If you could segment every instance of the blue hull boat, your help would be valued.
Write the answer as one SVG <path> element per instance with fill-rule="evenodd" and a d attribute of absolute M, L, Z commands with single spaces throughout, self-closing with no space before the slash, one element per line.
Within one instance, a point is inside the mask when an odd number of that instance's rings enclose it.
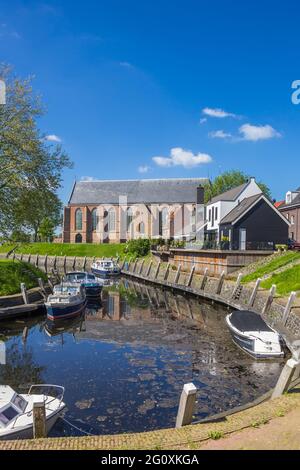
<path fill-rule="evenodd" d="M 86 296 L 90 298 L 90 297 L 94 298 L 95 297 L 100 297 L 102 289 L 102 284 L 96 279 L 94 274 L 92 274 L 85 272 L 75 271 L 73 272 L 66 273 L 65 278 L 66 282 L 77 285 L 82 285 L 85 289 Z"/>
<path fill-rule="evenodd" d="M 92 273 L 96 275 L 96 276 L 105 277 L 113 277 L 118 276 L 122 273 L 119 266 L 116 262 L 111 259 L 104 259 L 102 260 L 97 260 L 93 263 L 92 264 L 91 269 Z"/>
<path fill-rule="evenodd" d="M 87 303 L 85 289 L 82 285 L 70 284 L 66 284 L 62 283 L 62 284 L 55 286 L 54 289 L 53 294 L 49 295 L 45 305 L 47 312 L 47 318 L 53 321 L 57 321 L 62 320 L 73 318 L 80 316 L 83 312 L 85 308 Z"/>

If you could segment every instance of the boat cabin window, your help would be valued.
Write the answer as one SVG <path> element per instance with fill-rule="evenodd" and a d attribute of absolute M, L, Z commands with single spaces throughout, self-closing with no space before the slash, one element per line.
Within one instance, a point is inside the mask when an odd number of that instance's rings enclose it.
<path fill-rule="evenodd" d="M 88 274 L 87 277 L 88 280 L 95 280 L 95 276 L 92 274 Z"/>
<path fill-rule="evenodd" d="M 6 408 L 1 410 L 0 413 L 0 423 L 5 426 L 17 416 L 20 414 L 13 406 L 9 406 Z"/>
<path fill-rule="evenodd" d="M 14 395 L 16 396 L 12 399 L 12 403 L 19 409 L 23 412 L 24 412 L 27 406 L 27 402 L 23 397 L 19 395 Z"/>

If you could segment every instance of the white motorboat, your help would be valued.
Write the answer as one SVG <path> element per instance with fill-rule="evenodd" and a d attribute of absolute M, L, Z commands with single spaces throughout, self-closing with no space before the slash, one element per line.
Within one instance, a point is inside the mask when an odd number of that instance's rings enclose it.
<path fill-rule="evenodd" d="M 107 276 L 115 276 L 120 275 L 121 271 L 119 265 L 112 259 L 103 259 L 99 260 L 96 260 L 91 266 L 91 270 L 93 274 L 106 277 Z"/>
<path fill-rule="evenodd" d="M 284 357 L 284 352 L 281 343 L 279 334 L 267 324 L 259 314 L 251 311 L 235 311 L 226 316 L 226 321 L 232 336 L 234 343 L 251 356 L 258 359 Z"/>
<path fill-rule="evenodd" d="M 64 280 L 68 283 L 80 285 L 84 286 L 87 297 L 100 297 L 103 285 L 100 281 L 98 277 L 98 280 L 95 275 L 91 273 L 76 271 L 72 271 L 74 272 L 69 272 L 65 274 Z"/>
<path fill-rule="evenodd" d="M 46 422 L 46 430 L 48 434 L 62 413 L 66 405 L 63 401 L 64 387 L 53 385 L 40 384 L 31 386 L 27 394 L 17 394 L 10 386 L 0 385 L 0 440 L 23 439 L 33 438 L 33 404 L 39 402 L 45 402 Z M 51 395 L 54 391 L 56 395 Z"/>

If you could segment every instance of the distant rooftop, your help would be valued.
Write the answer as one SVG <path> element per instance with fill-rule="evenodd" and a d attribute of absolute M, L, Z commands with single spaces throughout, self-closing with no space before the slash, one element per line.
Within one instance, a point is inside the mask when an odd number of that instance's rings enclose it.
<path fill-rule="evenodd" d="M 228 224 L 232 223 L 244 213 L 253 205 L 260 199 L 264 196 L 262 194 L 258 194 L 244 199 L 233 209 L 222 219 L 220 223 L 223 224 Z"/>
<path fill-rule="evenodd" d="M 214 203 L 220 201 L 232 201 L 236 200 L 239 195 L 240 194 L 241 194 L 244 189 L 248 186 L 249 182 L 247 182 L 243 184 L 229 190 L 217 196 L 213 197 L 209 203 Z"/>
<path fill-rule="evenodd" d="M 119 204 L 119 197 L 126 196 L 128 204 L 141 203 L 149 204 L 154 203 L 196 203 L 197 193 L 196 194 L 197 187 L 202 186 L 208 182 L 207 178 L 172 178 L 168 179 L 152 179 L 130 180 L 114 180 L 84 181 L 75 182 L 68 204 L 78 205 L 83 204 L 95 205 L 93 204 Z"/>

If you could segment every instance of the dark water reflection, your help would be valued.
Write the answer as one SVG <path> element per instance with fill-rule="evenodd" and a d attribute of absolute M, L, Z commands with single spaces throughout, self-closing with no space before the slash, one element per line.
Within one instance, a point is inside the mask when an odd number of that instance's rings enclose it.
<path fill-rule="evenodd" d="M 68 406 L 67 419 L 86 431 L 99 434 L 146 430 L 174 426 L 180 394 L 184 383 L 193 382 L 199 388 L 196 419 L 210 415 L 247 402 L 255 398 L 275 384 L 282 365 L 280 362 L 256 362 L 239 350 L 232 342 L 226 327 L 224 308 L 191 298 L 184 297 L 126 280 L 120 280 L 118 284 L 105 288 L 102 294 L 102 304 L 88 306 L 85 318 L 69 323 L 64 327 L 55 329 L 41 317 L 25 322 L 19 321 L 8 325 L 0 324 L 0 339 L 6 341 L 7 353 L 7 365 L 0 365 L 0 383 L 9 384 L 20 391 L 27 389 L 30 384 L 38 382 L 60 384 L 66 387 L 65 400 Z M 60 420 L 51 435 L 73 435 L 80 434 Z M 24 324 L 29 327 L 27 339 L 22 339 Z"/>

